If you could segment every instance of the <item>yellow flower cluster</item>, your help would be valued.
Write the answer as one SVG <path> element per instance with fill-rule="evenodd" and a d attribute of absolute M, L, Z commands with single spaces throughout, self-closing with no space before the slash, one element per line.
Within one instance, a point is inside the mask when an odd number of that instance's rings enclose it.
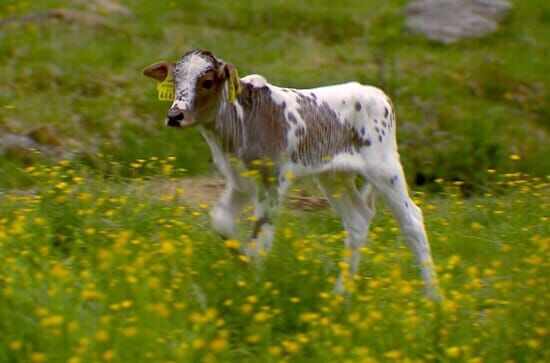
<path fill-rule="evenodd" d="M 528 178 L 524 174 L 502 175 L 490 195 L 463 199 L 459 183 L 436 181 L 446 192 L 439 197 L 416 192 L 414 196 L 426 209 L 425 218 L 445 300 L 427 300 L 411 253 L 404 245 L 389 211 L 381 207 L 366 246 L 360 249 L 363 259 L 359 276 L 348 276 L 349 265 L 343 259 L 351 256 L 342 246 L 345 235 L 336 216 L 327 210 L 308 212 L 283 210 L 273 253 L 257 265 L 239 252 L 247 239 L 221 239 L 209 229 L 209 203 L 185 206 L 180 190 L 164 191 L 165 198 L 151 193 L 159 182 L 140 175 L 129 181 L 111 181 L 65 161 L 54 165 L 29 167 L 25 172 L 40 182 L 32 193 L 6 192 L 0 205 L 0 311 L 4 311 L 0 332 L 0 350 L 16 361 L 45 362 L 127 362 L 139 359 L 163 362 L 219 362 L 248 361 L 285 362 L 415 362 L 439 360 L 452 362 L 545 361 L 549 356 L 548 341 L 550 316 L 548 312 L 550 254 L 548 178 Z M 172 160 L 142 159 L 129 165 L 138 174 L 158 166 L 167 181 L 177 172 Z M 343 296 L 332 292 L 339 273 L 344 271 L 346 292 Z M 254 221 L 246 216 L 239 220 L 239 230 L 248 230 Z"/>

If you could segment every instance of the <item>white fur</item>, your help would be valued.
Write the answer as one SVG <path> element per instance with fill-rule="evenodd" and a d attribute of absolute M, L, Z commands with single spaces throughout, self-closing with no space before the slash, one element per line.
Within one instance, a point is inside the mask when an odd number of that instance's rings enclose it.
<path fill-rule="evenodd" d="M 268 85 L 267 80 L 263 76 L 255 74 L 251 74 L 253 75 L 248 75 L 242 78 L 241 79 L 242 82 L 248 83 L 254 86 L 255 87 L 262 87 Z"/>
<path fill-rule="evenodd" d="M 176 67 L 175 78 L 176 89 L 175 90 L 176 97 L 171 108 L 178 108 L 184 110 L 190 109 L 193 101 L 195 84 L 198 78 L 210 64 L 209 62 L 199 55 L 192 55 L 186 63 L 186 67 L 180 71 L 178 67 Z M 178 99 L 177 95 L 183 92 L 189 95 L 183 99 Z M 185 78 L 185 82 L 180 81 Z"/>
<path fill-rule="evenodd" d="M 247 252 L 249 256 L 255 258 L 266 254 L 270 252 L 272 245 L 275 233 L 274 228 L 272 224 L 266 223 L 262 228 L 259 234 L 256 238 L 251 241 L 257 245 L 252 249 L 248 248 Z"/>

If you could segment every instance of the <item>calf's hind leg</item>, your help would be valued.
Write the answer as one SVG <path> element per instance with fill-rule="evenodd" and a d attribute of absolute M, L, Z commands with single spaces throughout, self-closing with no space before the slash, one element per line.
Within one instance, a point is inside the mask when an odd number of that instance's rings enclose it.
<path fill-rule="evenodd" d="M 347 234 L 345 241 L 346 252 L 344 260 L 348 267 L 346 271 L 342 271 L 334 289 L 340 293 L 345 292 L 345 283 L 346 277 L 353 278 L 357 272 L 360 260 L 360 248 L 364 245 L 370 224 L 375 212 L 374 209 L 374 200 L 371 192 L 363 195 L 363 197 L 369 196 L 369 204 L 365 203 L 361 194 L 357 191 L 354 180 L 354 175 L 350 174 L 338 174 L 328 173 L 317 177 L 318 184 L 323 193 L 327 198 L 333 208 L 340 216 Z"/>
<path fill-rule="evenodd" d="M 409 195 L 402 167 L 398 159 L 391 162 L 386 161 L 377 163 L 377 167 L 369 169 L 366 176 L 368 180 L 373 183 L 376 189 L 385 199 L 398 222 L 400 229 L 420 268 L 427 294 L 431 297 L 437 299 L 441 298 L 436 273 L 433 262 L 430 247 L 425 230 L 422 213 L 420 209 L 412 200 Z"/>

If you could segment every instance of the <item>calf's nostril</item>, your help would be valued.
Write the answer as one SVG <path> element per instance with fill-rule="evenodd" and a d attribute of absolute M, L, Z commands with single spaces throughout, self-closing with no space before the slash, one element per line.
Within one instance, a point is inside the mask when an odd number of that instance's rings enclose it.
<path fill-rule="evenodd" d="M 182 111 L 178 110 L 170 110 L 167 115 L 168 119 L 171 121 L 179 121 L 184 119 L 184 115 Z"/>

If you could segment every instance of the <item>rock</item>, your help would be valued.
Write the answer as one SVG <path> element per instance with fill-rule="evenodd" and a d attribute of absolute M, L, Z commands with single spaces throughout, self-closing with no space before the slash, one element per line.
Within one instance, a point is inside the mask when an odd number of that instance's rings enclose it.
<path fill-rule="evenodd" d="M 63 152 L 63 150 L 56 146 L 42 144 L 28 135 L 20 135 L 12 133 L 0 133 L 0 154 L 3 154 L 9 158 L 27 161 L 32 160 L 39 156 L 54 160 L 60 159 L 65 157 L 67 153 Z"/>
<path fill-rule="evenodd" d="M 14 159 L 23 161 L 27 162 L 33 159 L 33 151 L 38 149 L 39 144 L 31 138 L 27 136 L 14 134 L 5 134 L 0 136 L 0 153 L 4 154 L 8 159 Z"/>
<path fill-rule="evenodd" d="M 429 39 L 447 44 L 453 43 L 463 39 L 481 37 L 496 31 L 498 27 L 498 23 L 506 17 L 512 9 L 512 5 L 506 1 L 500 0 L 425 0 L 408 4 L 405 9 L 407 29 L 422 34 Z"/>
<path fill-rule="evenodd" d="M 57 9 L 53 9 L 46 11 L 35 12 L 24 14 L 23 16 L 4 19 L 0 19 L 0 26 L 11 24 L 18 24 L 37 23 L 53 19 L 73 23 L 77 23 L 88 26 L 95 26 L 115 30 L 120 28 L 113 22 L 104 17 L 91 12 L 75 10 L 71 9 L 59 8 Z"/>
<path fill-rule="evenodd" d="M 0 152 L 10 147 L 14 146 L 18 146 L 27 149 L 32 149 L 38 147 L 38 143 L 31 138 L 27 136 L 8 133 L 0 136 Z"/>
<path fill-rule="evenodd" d="M 133 15 L 133 12 L 127 7 L 114 0 L 74 0 L 74 3 L 85 6 L 88 10 L 93 11 L 97 13 L 115 13 L 127 16 Z"/>

